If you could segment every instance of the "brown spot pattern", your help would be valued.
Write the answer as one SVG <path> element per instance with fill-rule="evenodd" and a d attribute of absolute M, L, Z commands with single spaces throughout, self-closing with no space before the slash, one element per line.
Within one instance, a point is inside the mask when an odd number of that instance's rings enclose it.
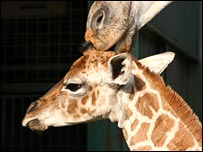
<path fill-rule="evenodd" d="M 80 110 L 82 114 L 88 113 L 87 112 L 87 110 L 83 108 Z"/>
<path fill-rule="evenodd" d="M 71 113 L 75 113 L 76 111 L 77 106 L 78 108 L 77 102 L 71 102 L 68 106 L 68 112 Z"/>
<path fill-rule="evenodd" d="M 176 133 L 174 137 L 167 146 L 170 150 L 186 150 L 188 148 L 193 146 L 194 144 L 193 138 L 192 138 L 191 134 L 189 134 L 185 127 L 184 127 L 181 122 L 179 125 L 179 129 Z"/>
<path fill-rule="evenodd" d="M 131 101 L 134 99 L 135 93 L 133 92 L 134 93 L 130 93 L 129 98 L 130 102 Z"/>
<path fill-rule="evenodd" d="M 163 98 L 162 99 L 162 107 L 164 110 L 169 112 L 176 117 L 175 113 L 174 112 L 171 108 L 167 101 Z"/>
<path fill-rule="evenodd" d="M 150 146 L 140 146 L 137 150 L 136 148 L 136 152 L 138 150 L 144 151 L 148 151 L 152 150 L 152 147 Z"/>
<path fill-rule="evenodd" d="M 98 97 L 100 93 L 98 89 L 96 91 L 96 96 Z"/>
<path fill-rule="evenodd" d="M 129 119 L 131 117 L 133 113 L 128 106 L 126 109 L 126 112 Z"/>
<path fill-rule="evenodd" d="M 91 92 L 92 92 L 93 88 L 92 86 L 89 86 L 88 91 Z"/>
<path fill-rule="evenodd" d="M 94 91 L 92 94 L 92 105 L 95 106 L 96 104 L 96 96 Z"/>
<path fill-rule="evenodd" d="M 174 120 L 173 120 L 168 116 L 164 114 L 160 116 L 159 116 L 156 121 L 155 123 L 154 130 L 153 128 L 151 139 L 152 137 L 152 142 L 153 142 L 155 146 L 160 147 L 163 145 L 166 139 L 166 133 L 171 130 L 171 129 L 174 125 Z"/>
<path fill-rule="evenodd" d="M 141 113 L 141 114 L 150 118 L 151 119 L 153 115 L 153 114 L 150 108 L 152 108 L 157 112 L 159 108 L 158 101 L 158 99 L 156 95 L 152 93 L 151 94 L 147 93 L 141 97 L 139 97 L 137 102 L 136 105 L 137 111 Z"/>
<path fill-rule="evenodd" d="M 139 119 L 135 119 L 132 124 L 131 127 L 132 132 L 136 127 L 137 126 L 139 121 L 137 120 Z"/>
<path fill-rule="evenodd" d="M 140 79 L 139 77 L 135 76 L 134 75 L 134 79 L 137 92 L 138 91 L 140 91 L 146 88 L 145 82 Z"/>
<path fill-rule="evenodd" d="M 147 133 L 150 126 L 150 124 L 148 123 L 142 123 L 140 128 L 137 133 L 137 134 L 132 137 L 130 142 L 130 146 L 134 145 L 139 142 L 144 141 L 148 139 L 147 137 Z"/>
<path fill-rule="evenodd" d="M 85 105 L 89 97 L 87 94 L 82 100 L 83 101 L 81 101 L 83 105 Z"/>
<path fill-rule="evenodd" d="M 127 141 L 128 137 L 128 134 L 125 128 L 123 128 L 122 131 L 126 141 Z"/>
<path fill-rule="evenodd" d="M 163 78 L 158 75 L 151 72 L 147 69 L 140 66 L 138 67 L 141 68 L 142 68 L 144 73 L 143 73 L 147 79 L 147 80 L 151 85 L 151 87 L 160 92 L 160 96 L 165 99 L 167 100 L 167 102 L 173 111 L 173 114 L 175 114 L 175 116 L 181 119 L 181 120 L 197 141 L 200 146 L 202 145 L 202 125 L 197 115 L 193 113 L 193 111 L 190 107 L 183 99 L 180 95 L 179 95 L 172 89 L 168 86 L 166 86 L 163 80 Z"/>

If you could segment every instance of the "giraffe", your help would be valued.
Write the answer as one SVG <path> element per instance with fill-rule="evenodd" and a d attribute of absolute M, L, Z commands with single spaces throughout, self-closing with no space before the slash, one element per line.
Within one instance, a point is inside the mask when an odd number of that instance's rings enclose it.
<path fill-rule="evenodd" d="M 91 7 L 87 19 L 85 37 L 86 42 L 91 42 L 96 49 L 99 50 L 105 51 L 109 50 L 113 50 L 117 52 L 130 52 L 135 36 L 136 32 L 142 28 L 146 24 L 150 21 L 162 10 L 173 1 L 95 1 Z"/>
<path fill-rule="evenodd" d="M 168 52 L 155 55 L 155 58 L 147 58 L 139 61 L 129 53 L 119 53 L 111 51 L 99 51 L 92 48 L 88 48 L 79 59 L 74 62 L 64 78 L 57 83 L 54 87 L 43 96 L 31 104 L 26 113 L 22 122 L 23 127 L 28 126 L 33 130 L 43 131 L 52 126 L 56 127 L 72 125 L 94 121 L 101 119 L 108 119 L 113 122 L 117 122 L 119 128 L 121 128 L 125 139 L 130 150 L 202 150 L 202 125 L 198 118 L 182 98 L 182 97 L 165 84 L 162 78 L 159 74 L 163 71 L 174 58 L 174 53 Z M 150 59 L 152 63 L 150 66 Z"/>

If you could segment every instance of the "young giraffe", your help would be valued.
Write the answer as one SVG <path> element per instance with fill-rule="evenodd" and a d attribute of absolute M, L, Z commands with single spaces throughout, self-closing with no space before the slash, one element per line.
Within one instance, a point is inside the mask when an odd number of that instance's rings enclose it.
<path fill-rule="evenodd" d="M 109 51 L 105 52 L 88 49 L 78 60 L 74 62 L 69 71 L 62 80 L 55 85 L 50 91 L 38 100 L 32 103 L 28 109 L 22 123 L 23 127 L 28 125 L 32 130 L 38 130 L 42 131 L 46 129 L 50 126 L 58 126 L 73 125 L 103 118 L 108 118 L 113 122 L 117 121 L 120 128 L 122 128 L 123 133 L 130 150 L 202 150 L 202 126 L 197 116 L 192 111 L 183 99 L 168 86 L 166 86 L 162 78 L 157 74 L 151 71 L 161 73 L 173 59 L 174 55 L 172 52 L 157 55 L 157 60 L 152 60 L 152 64 L 145 59 L 141 61 L 150 68 L 144 66 L 128 53 L 123 53 L 119 54 Z"/>

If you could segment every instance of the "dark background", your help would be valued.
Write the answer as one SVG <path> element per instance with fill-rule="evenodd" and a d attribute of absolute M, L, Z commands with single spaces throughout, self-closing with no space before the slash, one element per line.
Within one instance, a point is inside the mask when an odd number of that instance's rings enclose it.
<path fill-rule="evenodd" d="M 82 54 L 77 50 L 83 40 L 85 29 L 88 10 L 87 1 L 71 1 L 66 2 L 60 1 L 42 2 L 38 1 L 34 2 L 19 1 L 15 2 L 10 1 L 6 2 L 1 0 L 1 85 L 1 150 L 21 150 L 19 151 L 27 150 L 37 151 L 46 150 L 86 150 L 86 125 L 84 124 L 75 126 L 55 128 L 51 128 L 41 133 L 33 132 L 28 128 L 23 128 L 21 124 L 23 118 L 26 110 L 32 101 L 34 101 L 44 94 L 65 75 L 73 61 L 74 61 Z"/>

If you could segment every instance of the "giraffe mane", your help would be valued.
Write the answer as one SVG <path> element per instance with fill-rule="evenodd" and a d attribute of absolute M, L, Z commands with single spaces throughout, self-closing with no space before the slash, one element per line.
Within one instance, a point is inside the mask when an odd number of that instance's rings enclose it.
<path fill-rule="evenodd" d="M 163 78 L 159 75 L 153 72 L 151 72 L 149 68 L 144 66 L 136 60 L 137 65 L 142 69 L 148 80 L 152 86 L 154 88 L 166 99 L 167 99 L 169 105 L 173 111 L 180 119 L 186 126 L 189 130 L 194 136 L 197 140 L 199 145 L 202 145 L 202 126 L 197 116 L 196 115 L 189 106 L 180 95 L 173 90 L 170 86 L 166 86 L 166 85 L 163 80 Z"/>

